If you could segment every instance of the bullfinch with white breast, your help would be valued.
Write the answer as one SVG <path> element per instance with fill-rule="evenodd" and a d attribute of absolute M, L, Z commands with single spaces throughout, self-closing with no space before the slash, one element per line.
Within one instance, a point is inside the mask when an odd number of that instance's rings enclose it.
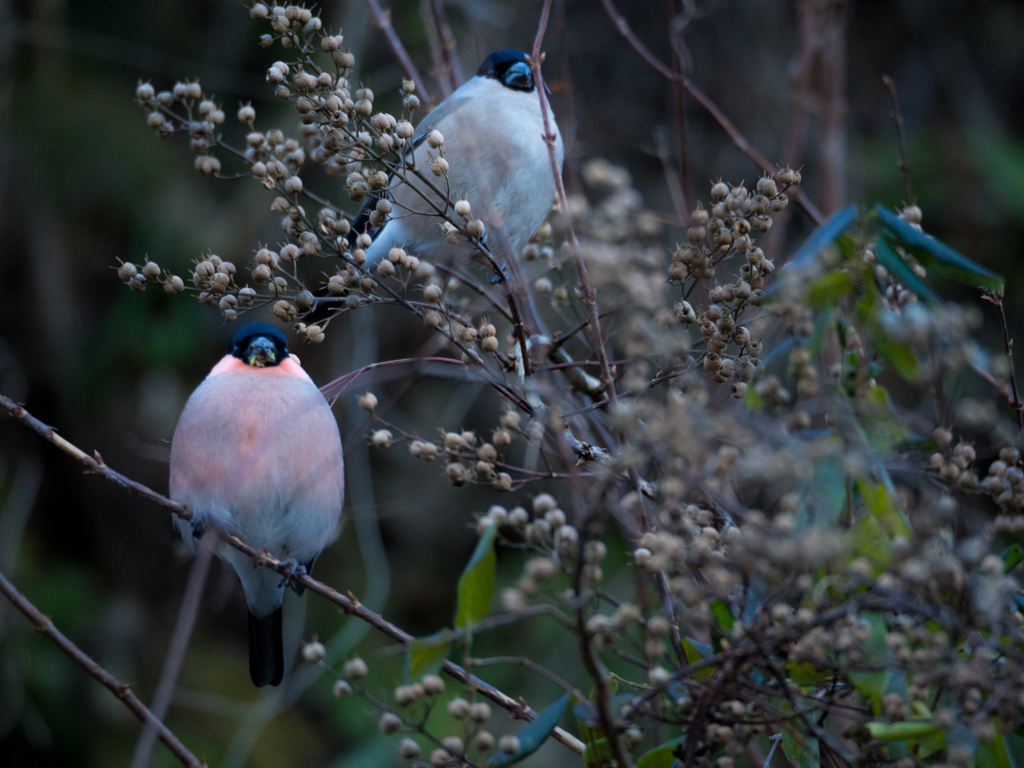
<path fill-rule="evenodd" d="M 486 226 L 485 243 L 500 263 L 510 255 L 518 255 L 547 217 L 556 192 L 535 81 L 524 52 L 503 49 L 490 54 L 474 76 L 425 116 L 412 137 L 415 165 L 428 173 L 443 150 L 448 176 L 436 185 L 456 200 L 467 198 L 474 218 L 481 220 Z M 455 260 L 474 255 L 475 246 L 464 240 L 453 245 L 447 242 L 437 213 L 410 185 L 400 184 L 393 193 L 394 206 L 391 218 L 380 229 L 366 226 L 377 199 L 368 197 L 354 223 L 353 236 L 367 232 L 374 240 L 367 253 L 369 264 L 379 263 L 396 245 L 424 258 Z M 563 161 L 563 143 L 553 116 L 549 113 L 559 170 Z M 454 218 L 449 200 L 424 189 L 432 201 Z"/>
<path fill-rule="evenodd" d="M 173 436 L 170 464 L 170 497 L 191 509 L 192 521 L 175 520 L 185 542 L 192 549 L 208 529 L 234 534 L 257 550 L 267 549 L 273 556 L 307 570 L 336 533 L 342 510 L 344 494 L 343 456 L 339 429 L 328 402 L 289 350 L 283 332 L 265 323 L 250 323 L 234 333 L 229 353 L 218 362 L 188 400 Z M 282 604 L 286 582 L 278 572 L 255 565 L 249 557 L 222 543 L 217 554 L 231 563 L 240 578 L 248 606 L 250 674 L 255 686 L 278 685 L 283 678 Z"/>

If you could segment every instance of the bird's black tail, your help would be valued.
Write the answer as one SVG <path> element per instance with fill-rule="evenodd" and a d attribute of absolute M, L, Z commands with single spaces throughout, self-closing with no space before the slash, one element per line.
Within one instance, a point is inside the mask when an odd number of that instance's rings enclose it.
<path fill-rule="evenodd" d="M 284 671 L 284 663 L 282 629 L 282 610 L 279 606 L 275 611 L 265 618 L 257 618 L 250 611 L 248 617 L 250 674 L 253 684 L 260 688 L 267 685 L 278 686 L 282 680 Z"/>

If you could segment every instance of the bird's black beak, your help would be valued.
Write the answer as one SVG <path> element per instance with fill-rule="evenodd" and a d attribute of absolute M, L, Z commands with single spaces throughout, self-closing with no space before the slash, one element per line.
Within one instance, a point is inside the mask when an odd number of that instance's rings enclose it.
<path fill-rule="evenodd" d="M 248 365 L 259 368 L 276 365 L 278 363 L 276 346 L 272 340 L 263 336 L 256 336 L 250 340 L 245 352 L 243 359 Z"/>

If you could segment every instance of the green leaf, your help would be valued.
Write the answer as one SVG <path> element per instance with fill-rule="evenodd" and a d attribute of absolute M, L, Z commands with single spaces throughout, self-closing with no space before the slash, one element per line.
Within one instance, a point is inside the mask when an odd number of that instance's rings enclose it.
<path fill-rule="evenodd" d="M 897 417 L 892 407 L 888 392 L 882 387 L 877 385 L 868 389 L 863 403 L 861 421 L 871 446 L 880 457 L 888 458 L 893 454 L 895 446 L 910 436 L 910 431 Z"/>
<path fill-rule="evenodd" d="M 880 333 L 872 339 L 872 346 L 889 364 L 894 371 L 907 381 L 915 381 L 920 377 L 921 367 L 917 357 L 907 344 L 898 342 Z"/>
<path fill-rule="evenodd" d="M 607 738 L 600 738 L 593 742 L 586 744 L 583 756 L 585 764 L 588 768 L 597 768 L 613 759 L 613 755 Z"/>
<path fill-rule="evenodd" d="M 870 672 L 854 671 L 849 672 L 849 678 L 854 687 L 871 699 L 873 712 L 877 715 L 881 712 L 882 697 L 888 692 L 890 674 L 888 670 Z M 870 622 L 872 631 L 870 636 L 866 643 L 867 657 L 867 662 L 873 666 L 884 666 L 888 663 L 891 652 L 885 641 L 885 637 L 887 630 L 885 622 L 880 615 L 873 613 L 863 613 L 860 618 Z"/>
<path fill-rule="evenodd" d="M 862 477 L 857 479 L 857 489 L 868 510 L 883 526 L 890 536 L 901 536 L 909 540 L 912 539 L 912 530 L 907 520 L 890 493 L 882 484 L 875 484 Z"/>
<path fill-rule="evenodd" d="M 713 650 L 710 646 L 685 637 L 681 639 L 681 644 L 688 664 L 692 664 L 700 662 L 707 656 L 712 654 Z M 709 679 L 712 675 L 713 671 L 710 665 L 696 670 L 692 673 L 692 677 L 697 680 L 702 681 Z M 708 652 L 703 654 L 699 651 L 697 646 L 702 646 Z"/>
<path fill-rule="evenodd" d="M 503 753 L 492 756 L 488 761 L 488 765 L 493 766 L 509 765 L 519 761 L 536 751 L 549 736 L 556 726 L 570 698 L 569 693 L 565 693 L 553 704 L 546 709 L 531 723 L 524 728 L 519 734 L 520 750 L 510 755 Z"/>
<path fill-rule="evenodd" d="M 785 754 L 788 759 L 797 761 L 801 768 L 817 768 L 821 765 L 818 740 L 814 738 L 804 740 L 802 736 L 794 734 L 795 729 L 786 728 L 782 732 L 782 747 Z"/>
<path fill-rule="evenodd" d="M 876 211 L 883 227 L 917 258 L 929 273 L 968 285 L 998 290 L 1003 286 L 1004 280 L 1001 276 L 969 259 L 939 240 L 916 229 L 896 214 L 883 206 L 876 205 Z"/>
<path fill-rule="evenodd" d="M 809 498 L 814 510 L 814 519 L 817 524 L 831 525 L 837 522 L 846 504 L 846 486 L 847 478 L 841 456 L 827 454 L 818 460 L 815 467 L 815 472 L 810 484 Z"/>
<path fill-rule="evenodd" d="M 808 686 L 823 682 L 832 678 L 834 673 L 830 670 L 817 668 L 809 662 L 791 662 L 786 666 L 791 680 L 801 686 Z"/>
<path fill-rule="evenodd" d="M 639 757 L 636 762 L 637 768 L 670 768 L 676 760 L 676 751 L 681 749 L 685 742 L 685 735 L 668 741 L 650 750 Z"/>
<path fill-rule="evenodd" d="M 875 255 L 878 262 L 884 266 L 892 276 L 921 299 L 930 303 L 938 303 L 940 299 L 909 266 L 902 257 L 894 249 L 887 238 L 880 234 L 876 239 Z"/>
<path fill-rule="evenodd" d="M 729 607 L 722 601 L 716 598 L 712 600 L 709 607 L 720 628 L 726 632 L 730 632 L 735 620 Z"/>
<path fill-rule="evenodd" d="M 753 411 L 759 411 L 763 409 L 764 405 L 764 400 L 757 392 L 755 387 L 750 386 L 747 391 L 744 401 L 746 407 Z"/>
<path fill-rule="evenodd" d="M 833 326 L 833 316 L 835 304 L 832 300 L 827 300 L 816 315 L 813 334 L 801 344 L 813 358 L 819 355 L 823 350 L 828 339 L 828 332 Z"/>
<path fill-rule="evenodd" d="M 497 532 L 497 526 L 489 525 L 483 532 L 471 558 L 460 577 L 458 584 L 458 598 L 454 622 L 457 629 L 469 627 L 483 619 L 489 611 L 493 596 L 495 580 L 496 560 L 494 549 L 494 542 Z"/>
<path fill-rule="evenodd" d="M 877 722 L 867 722 L 866 726 L 873 738 L 890 741 L 894 740 L 921 739 L 929 738 L 942 731 L 933 720 L 924 720 L 922 721 L 904 721 L 891 723 Z"/>
<path fill-rule="evenodd" d="M 836 302 L 852 290 L 854 286 L 854 279 L 850 272 L 843 269 L 836 269 L 810 281 L 806 287 L 805 294 L 807 302 L 816 311 L 828 302 Z"/>
<path fill-rule="evenodd" d="M 1024 554 L 1019 544 L 1015 543 L 1002 552 L 1002 556 L 1004 563 L 1004 572 L 1008 572 L 1024 559 Z"/>
<path fill-rule="evenodd" d="M 842 257 L 845 261 L 853 261 L 857 259 L 859 252 L 857 245 L 857 240 L 849 234 L 843 234 L 836 239 L 835 244 L 839 250 Z"/>
<path fill-rule="evenodd" d="M 999 732 L 997 720 L 993 719 L 993 725 L 997 726 L 996 735 L 992 740 L 979 744 L 976 754 L 978 768 L 1016 768 L 1016 763 L 1008 747 L 1005 736 Z"/>
<path fill-rule="evenodd" d="M 406 666 L 406 676 L 408 681 L 415 681 L 428 674 L 434 674 L 439 670 L 450 653 L 453 641 L 442 639 L 448 634 L 448 630 L 442 630 L 434 635 L 413 639 L 407 647 Z"/>

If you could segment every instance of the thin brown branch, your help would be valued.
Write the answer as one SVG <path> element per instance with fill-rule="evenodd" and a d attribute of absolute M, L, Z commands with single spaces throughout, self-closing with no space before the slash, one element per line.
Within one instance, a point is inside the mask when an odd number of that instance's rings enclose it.
<path fill-rule="evenodd" d="M 681 218 L 682 226 L 688 225 L 689 221 L 690 201 L 694 200 L 690 176 L 685 93 L 685 86 L 678 80 L 673 84 L 672 95 L 672 111 L 677 160 L 677 177 L 680 181 L 680 185 L 685 213 Z M 683 32 L 693 17 L 686 9 L 681 15 L 676 15 L 673 0 L 662 0 L 661 4 L 665 18 L 672 54 L 671 65 L 676 74 L 686 74 L 692 64 L 682 38 Z"/>
<path fill-rule="evenodd" d="M 445 643 L 461 640 L 488 630 L 518 622 L 535 616 L 544 615 L 550 616 L 560 623 L 564 628 L 571 629 L 572 625 L 571 621 L 551 605 L 544 603 L 536 603 L 517 611 L 512 611 L 485 618 L 474 624 L 469 628 L 454 630 L 443 630 L 431 636 L 431 641 L 439 645 Z M 406 650 L 405 645 L 394 645 L 380 650 L 377 655 L 385 657 L 403 654 Z"/>
<path fill-rule="evenodd" d="M 588 629 L 586 611 L 584 605 L 580 604 L 576 611 L 576 633 L 578 637 L 582 661 L 587 672 L 593 681 L 596 695 L 595 701 L 600 727 L 606 738 L 618 768 L 634 768 L 635 764 L 630 754 L 623 745 L 612 708 L 610 691 L 607 672 L 594 645 L 593 633 Z M 584 554 L 585 538 L 580 538 L 574 577 L 574 588 L 576 596 L 580 594 L 582 582 L 582 570 L 585 559 Z"/>
<path fill-rule="evenodd" d="M 588 700 L 579 690 L 557 675 L 539 664 L 526 657 L 510 656 L 498 656 L 486 658 L 476 658 L 472 659 L 473 666 L 486 666 L 498 664 L 512 664 L 522 666 L 531 670 L 544 677 L 575 697 L 580 702 Z"/>
<path fill-rule="evenodd" d="M 450 266 L 437 262 L 434 264 L 435 268 L 455 278 L 468 288 L 472 290 L 489 302 L 493 308 L 509 321 L 513 321 L 511 312 L 499 302 L 497 298 L 480 283 L 468 275 Z"/>
<path fill-rule="evenodd" d="M 171 701 L 194 627 L 213 552 L 212 536 L 208 533 L 203 538 L 193 562 L 160 679 L 151 704 L 151 709 L 158 720 L 163 720 Z M 153 748 L 158 734 L 153 728 L 146 726 L 139 735 L 129 768 L 146 768 L 150 763 Z"/>
<path fill-rule="evenodd" d="M 427 109 L 431 109 L 436 103 L 426 86 L 393 27 L 390 20 L 390 10 L 383 9 L 376 0 L 364 0 L 373 14 L 378 27 L 383 31 L 392 50 L 407 75 L 416 85 L 416 89 L 425 103 Z"/>
<path fill-rule="evenodd" d="M 236 537 L 222 532 L 219 537 L 231 546 L 249 556 L 257 565 L 268 568 L 291 578 L 303 587 L 335 604 L 344 612 L 367 623 L 386 636 L 403 644 L 407 644 L 416 638 L 374 612 L 364 607 L 353 594 L 344 595 L 307 575 L 295 576 L 290 565 L 281 562 L 266 552 L 259 552 Z M 445 673 L 464 684 L 470 684 L 483 696 L 512 714 L 516 718 L 532 722 L 537 716 L 537 712 L 521 701 L 516 700 L 477 677 L 469 674 L 461 666 L 447 660 L 442 667 Z M 553 737 L 578 754 L 583 754 L 584 744 L 563 729 L 557 728 L 553 733 Z"/>
<path fill-rule="evenodd" d="M 201 768 L 207 764 L 191 753 L 163 723 L 136 697 L 129 684 L 122 682 L 109 673 L 55 627 L 51 619 L 40 611 L 9 582 L 4 575 L 0 573 L 0 590 L 32 623 L 36 628 L 52 641 L 68 656 L 108 689 L 119 699 L 149 728 L 155 730 L 159 738 L 183 765 L 193 768 Z"/>
<path fill-rule="evenodd" d="M 847 183 L 847 118 L 848 108 L 846 98 L 847 65 L 846 34 L 847 3 L 843 0 L 835 2 L 822 3 L 819 9 L 818 28 L 822 40 L 820 65 L 821 89 L 820 134 L 818 142 L 821 192 L 819 201 L 824 212 L 829 214 L 841 208 L 846 203 Z"/>
<path fill-rule="evenodd" d="M 819 54 L 820 46 L 819 36 L 816 32 L 815 23 L 816 0 L 801 0 L 797 5 L 797 9 L 800 45 L 799 50 L 799 64 L 794 83 L 794 92 L 787 147 L 783 159 L 791 167 L 797 167 L 800 163 L 803 152 L 808 109 L 812 99 L 812 82 L 815 62 Z"/>
<path fill-rule="evenodd" d="M 16 419 L 24 424 L 55 446 L 87 466 L 89 472 L 99 475 L 155 503 L 169 508 L 175 514 L 185 520 L 191 520 L 191 514 L 187 508 L 171 500 L 109 468 L 103 461 L 98 452 L 92 457 L 59 435 L 55 429 L 41 422 L 12 400 L 0 394 L 0 407 Z"/>
<path fill-rule="evenodd" d="M 448 98 L 453 91 L 449 74 L 444 58 L 441 42 L 436 24 L 431 0 L 420 0 L 421 13 L 423 17 L 433 64 L 433 74 L 440 84 L 444 98 Z"/>
<path fill-rule="evenodd" d="M 464 81 L 464 77 L 459 59 L 458 59 L 456 42 L 446 16 L 442 0 L 429 0 L 432 7 L 434 20 L 440 38 L 443 61 L 452 88 L 456 89 L 461 86 Z"/>
<path fill-rule="evenodd" d="M 291 565 L 281 562 L 266 551 L 258 551 L 235 536 L 220 531 L 217 536 L 230 546 L 250 557 L 257 566 L 265 567 L 277 572 L 338 606 L 343 612 L 363 621 L 391 639 L 403 644 L 411 643 L 414 637 L 361 604 L 352 594 L 344 595 L 307 575 L 296 575 Z M 54 430 L 33 417 L 23 408 L 0 394 L 0 407 L 53 444 L 88 467 L 90 471 L 137 493 L 167 509 L 180 518 L 188 520 L 192 515 L 186 507 L 136 482 L 130 480 L 89 456 L 80 449 L 57 435 Z M 460 666 L 447 660 L 442 668 L 450 676 L 463 683 L 471 683 L 481 695 L 512 714 L 516 718 L 532 722 L 538 714 L 524 702 L 516 700 L 482 680 L 469 674 Z M 556 728 L 553 737 L 578 754 L 583 754 L 585 744 L 561 728 Z M 198 761 L 187 765 L 202 765 Z"/>
<path fill-rule="evenodd" d="M 1021 437 L 1020 448 L 1024 453 L 1024 408 L 1020 400 L 1013 360 L 1013 350 L 1014 342 L 1010 337 L 1004 305 L 1002 292 L 989 292 L 986 296 L 987 300 L 994 304 L 998 311 L 1004 343 L 1004 349 L 1009 369 L 1010 385 L 1010 392 L 1012 396 L 1012 403 Z"/>
<path fill-rule="evenodd" d="M 895 81 L 888 75 L 883 75 L 882 80 L 889 93 L 892 106 L 891 118 L 895 127 L 897 135 L 899 150 L 898 166 L 903 180 L 906 206 L 916 204 L 912 186 L 912 176 L 903 123 L 899 107 Z"/>
<path fill-rule="evenodd" d="M 556 136 L 552 128 L 549 106 L 547 101 L 541 67 L 543 57 L 540 50 L 550 15 L 552 0 L 545 0 L 529 61 L 532 70 L 539 99 L 544 128 L 543 140 L 547 145 L 561 216 L 569 241 L 578 284 L 577 291 L 587 310 L 590 331 L 595 353 L 601 364 L 601 379 L 611 401 L 616 401 L 616 394 L 601 330 L 600 317 L 597 305 L 596 290 L 591 287 L 586 266 L 570 219 L 567 198 L 555 147 Z"/>
<path fill-rule="evenodd" d="M 665 77 L 674 82 L 681 82 L 689 93 L 708 111 L 737 147 L 763 171 L 772 176 L 776 176 L 776 168 L 755 148 L 747 140 L 711 99 L 686 76 L 675 72 L 654 56 L 636 36 L 625 19 L 617 11 L 611 0 L 601 0 L 606 12 L 619 32 L 642 57 L 650 65 Z M 807 215 L 819 226 L 824 220 L 822 214 L 800 189 L 792 188 L 789 194 Z"/>
<path fill-rule="evenodd" d="M 673 167 L 667 137 L 664 132 L 655 130 L 654 141 L 656 152 L 662 165 L 667 187 L 679 222 L 688 222 L 690 215 L 687 201 L 678 169 Z"/>

